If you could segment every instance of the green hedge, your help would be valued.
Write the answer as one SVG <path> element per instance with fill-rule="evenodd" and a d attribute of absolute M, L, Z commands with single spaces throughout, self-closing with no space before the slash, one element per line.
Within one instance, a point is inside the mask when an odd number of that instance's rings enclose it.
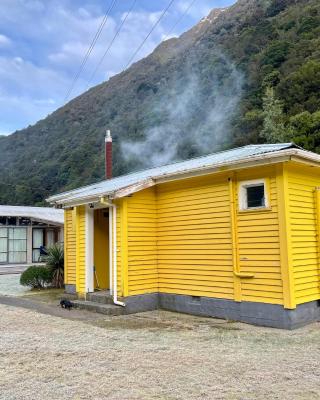
<path fill-rule="evenodd" d="M 47 267 L 41 266 L 29 266 L 28 269 L 23 272 L 20 278 L 20 284 L 24 286 L 28 286 L 32 288 L 36 288 L 40 289 L 46 287 L 50 285 L 52 281 L 52 273 Z"/>

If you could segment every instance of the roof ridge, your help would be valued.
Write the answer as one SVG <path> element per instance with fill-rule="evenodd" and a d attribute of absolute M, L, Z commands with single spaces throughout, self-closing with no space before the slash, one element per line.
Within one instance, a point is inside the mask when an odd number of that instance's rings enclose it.
<path fill-rule="evenodd" d="M 291 142 L 287 142 L 289 143 L 278 143 L 274 144 L 270 143 L 266 144 L 251 144 L 225 150 L 223 150 L 196 157 L 192 157 L 185 160 L 181 160 L 172 162 L 165 164 L 147 168 L 130 172 L 122 175 L 117 176 L 113 178 L 107 180 L 105 179 L 89 185 L 83 187 L 87 187 L 93 185 L 101 183 L 101 182 L 114 180 L 118 178 L 122 178 L 122 177 L 131 175 L 146 171 L 164 167 L 171 165 L 173 165 L 191 161 L 194 160 L 200 160 L 200 159 L 228 152 L 247 148 L 258 147 L 269 147 L 277 145 L 282 146 L 296 145 Z"/>
<path fill-rule="evenodd" d="M 225 159 L 232 158 L 233 154 L 239 152 L 241 157 L 247 157 L 251 155 L 245 153 L 262 153 L 274 152 L 290 148 L 292 146 L 296 146 L 291 143 L 277 143 L 275 144 L 251 144 L 231 149 L 218 151 L 214 153 L 210 153 L 206 155 L 191 158 L 187 160 L 182 160 L 162 165 L 131 172 L 110 179 L 98 181 L 94 183 L 60 193 L 56 195 L 50 196 L 47 200 L 51 201 L 53 199 L 57 197 L 79 196 L 87 191 L 85 190 L 95 191 L 99 190 L 102 186 L 116 186 L 120 182 L 127 179 L 127 185 L 131 184 L 131 181 L 135 179 L 145 180 L 151 177 L 161 170 L 167 170 L 166 174 L 170 173 L 170 171 L 176 167 L 182 169 L 187 168 L 189 164 L 196 163 L 201 163 L 205 164 L 215 157 L 218 158 L 222 158 L 226 155 Z"/>

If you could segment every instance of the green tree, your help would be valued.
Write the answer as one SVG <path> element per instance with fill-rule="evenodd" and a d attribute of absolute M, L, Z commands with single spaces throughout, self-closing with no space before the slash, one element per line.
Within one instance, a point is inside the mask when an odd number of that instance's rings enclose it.
<path fill-rule="evenodd" d="M 274 89 L 271 87 L 267 87 L 265 94 L 263 98 L 263 128 L 260 135 L 266 142 L 270 143 L 285 142 L 288 138 L 288 134 L 284 122 L 283 105 L 281 101 L 277 99 L 274 93 Z"/>
<path fill-rule="evenodd" d="M 295 143 L 300 146 L 307 150 L 315 151 L 319 153 L 320 151 L 320 111 L 313 113 L 309 113 L 307 110 L 290 118 L 289 123 L 290 135 Z"/>
<path fill-rule="evenodd" d="M 294 115 L 306 111 L 313 113 L 320 109 L 320 98 L 319 94 L 320 88 L 320 62 L 311 60 L 305 63 L 294 72 L 284 78 L 277 88 L 277 91 L 280 97 L 284 100 L 285 108 L 285 112 L 290 115 Z"/>

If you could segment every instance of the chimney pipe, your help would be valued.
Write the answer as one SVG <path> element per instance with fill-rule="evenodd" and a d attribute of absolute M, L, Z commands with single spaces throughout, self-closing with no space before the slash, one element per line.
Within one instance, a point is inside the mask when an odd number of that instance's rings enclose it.
<path fill-rule="evenodd" d="M 105 178 L 107 179 L 111 179 L 112 177 L 112 139 L 111 135 L 110 130 L 106 130 L 105 143 Z"/>

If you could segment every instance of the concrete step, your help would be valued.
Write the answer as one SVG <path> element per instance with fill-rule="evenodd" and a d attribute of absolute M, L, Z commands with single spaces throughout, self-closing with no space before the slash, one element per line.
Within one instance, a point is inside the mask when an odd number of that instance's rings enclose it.
<path fill-rule="evenodd" d="M 83 309 L 107 315 L 115 316 L 119 315 L 123 315 L 125 313 L 125 309 L 123 307 L 109 304 L 103 304 L 91 301 L 79 300 L 73 300 L 72 303 L 73 304 L 75 308 Z"/>
<path fill-rule="evenodd" d="M 110 296 L 109 292 L 103 291 L 99 292 L 89 293 L 87 295 L 87 299 L 90 301 L 102 304 L 113 304 L 113 300 L 112 296 Z"/>

